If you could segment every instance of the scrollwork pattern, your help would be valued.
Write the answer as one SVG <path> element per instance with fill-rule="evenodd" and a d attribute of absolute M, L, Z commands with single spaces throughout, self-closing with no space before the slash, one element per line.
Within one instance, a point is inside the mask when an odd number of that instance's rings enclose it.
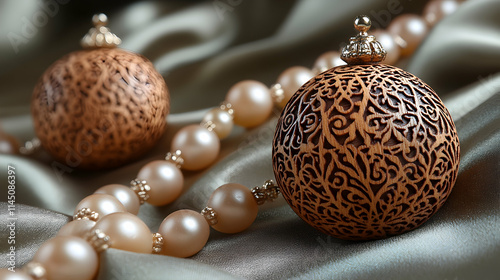
<path fill-rule="evenodd" d="M 459 141 L 454 124 L 449 113 L 435 92 L 417 77 L 396 67 L 385 65 L 358 65 L 336 67 L 320 74 L 301 87 L 284 109 L 277 127 L 273 144 L 273 165 L 277 182 L 285 198 L 297 214 L 307 222 L 323 232 L 342 239 L 375 239 L 402 233 L 416 228 L 432 216 L 443 204 L 449 195 L 455 182 L 459 164 Z"/>
<path fill-rule="evenodd" d="M 77 167 L 94 169 L 114 167 L 139 156 L 152 147 L 164 132 L 166 124 L 165 118 L 169 111 L 169 94 L 162 76 L 154 70 L 152 63 L 145 57 L 116 48 L 104 48 L 73 52 L 56 61 L 42 76 L 35 87 L 32 102 L 32 112 L 36 132 L 44 147 L 55 159 L 72 168 Z"/>

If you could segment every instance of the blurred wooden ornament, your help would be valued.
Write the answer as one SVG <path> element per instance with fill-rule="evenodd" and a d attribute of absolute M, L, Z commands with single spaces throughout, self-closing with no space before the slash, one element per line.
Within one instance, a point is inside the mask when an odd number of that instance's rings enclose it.
<path fill-rule="evenodd" d="M 33 120 L 36 134 L 44 148 L 60 163 L 73 168 L 95 169 L 115 167 L 126 163 L 140 156 L 150 149 L 163 134 L 166 126 L 166 116 L 169 111 L 169 94 L 164 80 L 148 59 L 140 55 L 116 48 L 122 41 L 106 27 L 107 17 L 103 14 L 93 16 L 94 26 L 82 40 L 82 46 L 86 49 L 68 54 L 51 65 L 42 76 L 34 89 L 31 106 Z"/>
<path fill-rule="evenodd" d="M 430 87 L 417 77 L 396 67 L 376 63 L 385 57 L 385 52 L 375 38 L 366 34 L 370 24 L 368 17 L 358 17 L 354 24 L 360 32 L 342 52 L 342 57 L 349 65 L 335 67 L 313 78 L 298 90 L 283 110 L 276 129 L 273 145 L 273 166 L 278 185 L 284 197 L 296 213 L 305 221 L 320 231 L 338 238 L 356 240 L 376 239 L 403 233 L 416 228 L 430 218 L 446 201 L 455 183 L 459 165 L 459 141 L 453 121 L 448 111 L 438 96 Z"/>

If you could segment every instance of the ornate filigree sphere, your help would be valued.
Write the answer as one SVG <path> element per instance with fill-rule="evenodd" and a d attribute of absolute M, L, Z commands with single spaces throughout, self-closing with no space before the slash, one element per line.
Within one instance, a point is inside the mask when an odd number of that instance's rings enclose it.
<path fill-rule="evenodd" d="M 333 68 L 316 76 L 299 89 L 283 110 L 275 134 L 273 145 L 273 166 L 277 182 L 284 197 L 296 213 L 309 224 L 327 234 L 344 239 L 375 239 L 402 233 L 418 227 L 433 215 L 443 204 L 449 195 L 455 182 L 459 164 L 459 141 L 454 124 L 449 113 L 435 92 L 417 77 L 396 67 L 385 65 L 347 65 Z"/>
<path fill-rule="evenodd" d="M 161 138 L 166 126 L 166 116 L 169 111 L 169 95 L 165 82 L 149 60 L 141 55 L 116 48 L 122 40 L 107 28 L 107 16 L 103 14 L 95 14 L 92 20 L 94 25 L 80 42 L 86 50 L 73 52 L 56 61 L 43 74 L 34 89 L 31 105 L 35 131 L 44 149 L 56 159 L 51 166 L 59 173 L 69 172 L 74 168 L 98 169 L 116 167 L 137 158 L 150 149 Z"/>
<path fill-rule="evenodd" d="M 31 106 L 36 134 L 45 149 L 63 166 L 71 168 L 84 168 L 91 169 L 115 167 L 135 159 L 151 148 L 162 135 L 166 126 L 166 116 L 169 110 L 169 96 L 164 79 L 155 69 L 152 63 L 146 58 L 140 55 L 116 48 L 99 48 L 73 52 L 56 61 L 42 76 L 34 89 Z"/>

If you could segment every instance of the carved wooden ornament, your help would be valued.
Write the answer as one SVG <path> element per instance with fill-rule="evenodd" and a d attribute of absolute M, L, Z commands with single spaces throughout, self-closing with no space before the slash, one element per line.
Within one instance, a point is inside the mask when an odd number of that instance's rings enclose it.
<path fill-rule="evenodd" d="M 273 165 L 277 182 L 286 200 L 298 215 L 312 226 L 323 232 L 342 239 L 374 239 L 402 233 L 416 228 L 432 216 L 443 204 L 448 197 L 456 180 L 459 162 L 459 144 L 455 126 L 448 111 L 434 91 L 417 77 L 396 67 L 385 65 L 357 65 L 336 67 L 320 74 L 301 87 L 283 110 L 275 134 L 273 146 Z"/>
<path fill-rule="evenodd" d="M 164 80 L 148 59 L 140 55 L 116 48 L 119 39 L 103 27 L 103 14 L 94 16 L 94 23 L 97 27 L 90 30 L 83 43 L 88 49 L 71 53 L 58 60 L 46 70 L 35 87 L 31 105 L 35 131 L 43 146 L 56 160 L 56 167 L 63 170 L 75 168 L 97 169 L 114 167 L 133 160 L 151 148 L 163 134 L 166 126 L 166 116 L 169 111 L 169 94 Z M 106 44 L 105 38 L 115 38 Z"/>
<path fill-rule="evenodd" d="M 368 64 L 385 55 L 385 51 L 365 49 L 350 45 L 342 52 L 348 63 L 355 64 L 336 67 L 317 75 L 299 89 L 284 108 L 278 123 L 273 142 L 273 166 L 277 183 L 287 202 L 300 217 L 316 229 L 338 238 L 354 240 L 376 239 L 403 233 L 419 226 L 431 217 L 446 201 L 455 183 L 459 165 L 459 141 L 453 120 L 437 94 L 419 78 L 394 66 L 380 64 Z M 367 29 L 351 40 L 359 46 L 364 44 L 364 39 L 374 40 L 365 34 Z M 352 49 L 356 52 L 363 49 L 363 53 L 351 53 Z"/>
<path fill-rule="evenodd" d="M 454 124 L 449 113 L 435 92 L 417 77 L 396 67 L 376 64 L 368 65 L 340 66 L 319 74 L 299 89 L 283 110 L 276 131 L 273 144 L 273 166 L 277 182 L 284 197 L 296 213 L 309 224 L 323 232 L 342 239 L 375 239 L 398 234 L 414 229 L 431 217 L 443 204 L 449 195 L 455 182 L 459 164 L 459 141 Z"/>

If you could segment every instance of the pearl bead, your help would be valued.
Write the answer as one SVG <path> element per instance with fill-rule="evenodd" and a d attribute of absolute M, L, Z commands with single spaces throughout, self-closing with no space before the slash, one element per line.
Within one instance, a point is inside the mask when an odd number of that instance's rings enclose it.
<path fill-rule="evenodd" d="M 217 230 L 224 233 L 235 233 L 240 232 L 248 228 L 252 224 L 256 217 L 258 212 L 258 206 L 251 191 L 244 186 L 236 183 L 231 183 L 220 186 L 213 192 L 207 204 L 207 206 L 214 209 L 217 214 L 218 224 L 211 226 Z"/>
<path fill-rule="evenodd" d="M 192 210 L 179 210 L 172 213 L 165 218 L 157 231 L 164 237 L 164 243 L 161 254 L 178 257 L 189 257 L 199 252 L 204 247 L 208 240 L 210 232 L 210 228 L 204 217 L 199 213 Z"/>
<path fill-rule="evenodd" d="M 149 192 L 149 198 L 147 202 L 155 206 L 162 206 L 170 203 L 179 197 L 182 192 L 184 181 L 182 172 L 177 168 L 175 164 L 164 160 L 157 160 L 149 163 L 142 167 L 138 173 L 137 178 L 141 180 L 145 180 L 151 189 Z"/>
<path fill-rule="evenodd" d="M 423 13 L 423 17 L 429 26 L 433 26 L 443 18 L 448 15 L 454 13 L 458 8 L 459 2 L 455 0 L 442 0 L 438 1 L 434 0 L 436 1 L 431 1 L 427 3 L 424 9 Z"/>
<path fill-rule="evenodd" d="M 213 123 L 216 127 L 212 130 L 218 135 L 219 139 L 223 139 L 227 137 L 231 133 L 233 126 L 233 117 L 226 111 L 219 108 L 214 108 L 209 111 L 204 117 L 202 122 L 205 123 L 209 121 Z"/>
<path fill-rule="evenodd" d="M 406 46 L 401 48 L 401 55 L 406 56 L 412 54 L 423 40 L 428 32 L 428 28 L 426 22 L 420 17 L 416 15 L 408 14 L 397 16 L 389 26 L 387 30 L 394 36 L 399 36 L 406 42 Z"/>
<path fill-rule="evenodd" d="M 12 136 L 11 135 L 0 132 L 0 154 L 18 154 L 19 152 L 19 148 L 20 146 L 18 141 Z"/>
<path fill-rule="evenodd" d="M 80 220 L 74 220 L 66 224 L 62 227 L 60 229 L 57 234 L 59 236 L 74 236 L 82 238 L 84 238 L 87 233 L 91 230 L 96 223 L 96 222 L 90 220 L 82 219 Z"/>
<path fill-rule="evenodd" d="M 120 202 L 117 198 L 107 194 L 93 194 L 86 197 L 79 202 L 75 209 L 75 215 L 77 211 L 83 208 L 88 208 L 98 213 L 99 215 L 99 219 L 109 214 L 116 212 L 125 212 L 128 210 Z"/>
<path fill-rule="evenodd" d="M 323 72 L 334 67 L 342 65 L 346 65 L 346 64 L 340 57 L 340 52 L 336 51 L 331 51 L 324 53 L 318 57 L 314 64 L 313 69 L 317 72 Z"/>
<path fill-rule="evenodd" d="M 152 238 L 152 234 L 146 224 L 138 217 L 128 212 L 116 212 L 108 215 L 99 220 L 94 227 L 94 229 L 99 229 L 110 237 L 110 247 L 127 251 L 142 253 L 151 253 L 153 243 Z"/>
<path fill-rule="evenodd" d="M 190 125 L 179 130 L 173 138 L 171 146 L 173 150 L 181 150 L 181 156 L 184 160 L 182 167 L 187 170 L 199 170 L 207 167 L 214 162 L 218 155 L 220 148 L 220 141 L 215 132 L 209 131 L 205 128 L 199 125 Z"/>
<path fill-rule="evenodd" d="M 111 195 L 119 200 L 122 205 L 125 206 L 126 210 L 131 213 L 137 215 L 139 211 L 140 206 L 140 202 L 138 197 L 136 193 L 130 188 L 124 185 L 116 184 L 109 184 L 111 185 L 106 185 L 96 190 L 94 193 L 99 194 L 106 194 Z"/>
<path fill-rule="evenodd" d="M 56 236 L 46 242 L 41 246 L 33 257 L 33 261 L 41 264 L 45 267 L 47 275 L 47 279 L 56 280 L 65 280 L 69 279 L 74 280 L 89 280 L 93 279 L 97 272 L 98 268 L 98 256 L 94 249 L 82 238 L 71 236 Z"/>
<path fill-rule="evenodd" d="M 22 271 L 16 270 L 16 272 L 12 272 L 10 271 L 6 268 L 2 268 L 1 270 L 0 268 L 0 279 L 3 280 L 34 280 L 28 274 Z"/>
<path fill-rule="evenodd" d="M 377 40 L 381 43 L 384 49 L 386 50 L 387 54 L 385 59 L 382 63 L 394 65 L 397 62 L 400 56 L 400 49 L 396 42 L 394 38 L 390 33 L 383 30 L 378 29 L 371 32 L 370 31 L 371 35 L 375 36 Z"/>
<path fill-rule="evenodd" d="M 284 99 L 280 102 L 279 106 L 283 108 L 296 91 L 305 83 L 311 79 L 315 75 L 312 71 L 307 68 L 300 66 L 295 66 L 287 69 L 281 73 L 276 82 L 279 83 L 284 91 Z"/>
<path fill-rule="evenodd" d="M 251 128 L 259 125 L 266 121 L 272 112 L 273 106 L 273 100 L 269 90 L 265 85 L 260 82 L 251 80 L 246 80 L 237 83 L 231 87 L 226 96 L 226 101 L 229 102 L 234 110 L 234 123 L 244 127 Z"/>

